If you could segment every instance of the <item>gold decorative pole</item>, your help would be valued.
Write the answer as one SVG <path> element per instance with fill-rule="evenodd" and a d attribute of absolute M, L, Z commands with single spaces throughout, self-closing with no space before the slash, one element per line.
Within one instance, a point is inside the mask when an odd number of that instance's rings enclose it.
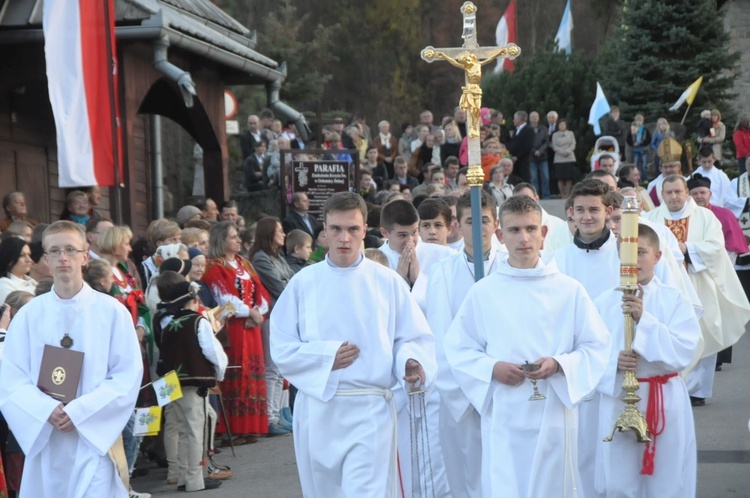
<path fill-rule="evenodd" d="M 429 46 L 422 50 L 421 57 L 428 63 L 438 60 L 444 60 L 465 71 L 465 84 L 462 88 L 462 95 L 459 102 L 459 107 L 467 112 L 468 153 L 469 170 L 467 176 L 467 181 L 471 188 L 472 220 L 481 220 L 481 190 L 485 176 L 481 167 L 480 114 L 482 93 L 481 86 L 481 67 L 499 58 L 515 59 L 521 52 L 520 48 L 512 43 L 504 47 L 480 47 L 476 39 L 476 6 L 470 1 L 465 1 L 461 8 L 463 19 L 463 46 L 459 48 L 436 48 Z M 481 279 L 484 273 L 481 222 L 474 221 L 472 225 L 472 237 L 474 253 L 475 281 Z"/>
<path fill-rule="evenodd" d="M 620 253 L 621 265 L 619 290 L 625 294 L 632 295 L 638 291 L 637 272 L 638 240 L 638 227 L 639 211 L 636 197 L 625 197 L 622 206 L 622 216 L 620 240 Z M 638 442 L 650 442 L 647 424 L 643 416 L 636 407 L 636 403 L 641 399 L 636 393 L 640 386 L 634 371 L 626 371 L 622 385 L 625 395 L 621 398 L 626 404 L 625 408 L 615 422 L 612 433 L 603 440 L 607 442 L 612 441 L 615 430 L 622 432 L 632 430 L 636 433 Z M 632 351 L 632 344 L 635 333 L 635 322 L 631 313 L 624 312 L 625 350 Z"/>

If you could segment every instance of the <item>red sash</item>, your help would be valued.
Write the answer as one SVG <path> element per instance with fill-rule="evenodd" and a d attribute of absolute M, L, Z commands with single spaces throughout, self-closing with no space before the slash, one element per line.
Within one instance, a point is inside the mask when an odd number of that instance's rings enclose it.
<path fill-rule="evenodd" d="M 663 432 L 666 424 L 664 409 L 663 390 L 663 385 L 667 383 L 669 379 L 678 376 L 677 371 L 669 374 L 644 378 L 638 378 L 638 382 L 647 382 L 649 385 L 649 398 L 647 404 L 646 420 L 652 441 L 647 443 L 644 451 L 642 465 L 641 474 L 646 475 L 653 475 L 657 436 Z"/>

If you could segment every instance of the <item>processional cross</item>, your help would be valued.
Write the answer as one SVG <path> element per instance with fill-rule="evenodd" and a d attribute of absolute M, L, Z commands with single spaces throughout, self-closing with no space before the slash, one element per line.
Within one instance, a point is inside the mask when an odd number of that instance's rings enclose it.
<path fill-rule="evenodd" d="M 513 42 L 503 47 L 479 47 L 476 37 L 476 6 L 470 1 L 465 1 L 461 8 L 463 19 L 463 34 L 464 44 L 457 48 L 436 48 L 429 46 L 422 50 L 421 57 L 428 63 L 438 60 L 444 60 L 465 71 L 465 83 L 459 103 L 459 107 L 467 112 L 468 153 L 469 170 L 466 178 L 471 188 L 472 220 L 478 220 L 472 223 L 474 258 L 474 276 L 477 281 L 483 277 L 484 271 L 482 246 L 481 219 L 481 204 L 480 191 L 485 177 L 481 167 L 480 115 L 482 92 L 480 85 L 482 76 L 481 67 L 499 58 L 515 59 L 522 51 Z"/>

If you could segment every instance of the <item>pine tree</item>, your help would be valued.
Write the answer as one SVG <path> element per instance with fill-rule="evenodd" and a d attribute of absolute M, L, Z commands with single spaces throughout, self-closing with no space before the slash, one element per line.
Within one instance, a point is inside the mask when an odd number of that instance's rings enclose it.
<path fill-rule="evenodd" d="M 685 111 L 685 107 L 670 114 L 668 109 L 689 85 L 701 75 L 705 78 L 693 104 L 693 109 L 702 109 L 708 106 L 722 108 L 732 96 L 730 92 L 738 72 L 739 55 L 729 50 L 729 34 L 724 30 L 723 15 L 719 12 L 715 0 L 625 0 L 620 25 L 600 57 L 603 75 L 602 85 L 610 104 L 621 106 L 624 118 L 629 119 L 637 112 L 643 112 L 647 121 L 653 121 L 662 116 L 679 121 Z"/>

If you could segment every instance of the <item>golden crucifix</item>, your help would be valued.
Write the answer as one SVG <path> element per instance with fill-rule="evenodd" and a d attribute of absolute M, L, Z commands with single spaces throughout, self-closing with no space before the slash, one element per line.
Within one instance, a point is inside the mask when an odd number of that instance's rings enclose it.
<path fill-rule="evenodd" d="M 472 2 L 468 1 L 462 5 L 461 10 L 463 17 L 463 46 L 458 48 L 436 48 L 429 46 L 422 50 L 421 56 L 426 62 L 430 63 L 436 60 L 444 60 L 465 71 L 465 84 L 462 88 L 462 95 L 458 106 L 467 112 L 467 127 L 469 138 L 478 139 L 480 135 L 479 130 L 481 101 L 482 91 L 480 86 L 481 82 L 481 67 L 499 58 L 515 59 L 521 52 L 520 48 L 512 43 L 504 47 L 480 47 L 476 39 L 476 7 Z"/>
<path fill-rule="evenodd" d="M 470 1 L 465 1 L 461 8 L 463 16 L 463 34 L 464 44 L 459 48 L 436 48 L 429 46 L 422 50 L 421 57 L 428 63 L 438 60 L 445 60 L 465 71 L 465 84 L 462 88 L 462 95 L 459 102 L 459 107 L 467 112 L 468 156 L 469 171 L 466 177 L 471 189 L 471 205 L 472 219 L 481 221 L 480 190 L 483 184 L 484 174 L 481 165 L 480 120 L 481 99 L 482 95 L 481 84 L 481 67 L 498 58 L 514 59 L 522 52 L 517 45 L 511 43 L 504 47 L 479 47 L 476 37 L 476 6 Z M 474 275 L 477 281 L 484 276 L 481 223 L 473 223 Z"/>

